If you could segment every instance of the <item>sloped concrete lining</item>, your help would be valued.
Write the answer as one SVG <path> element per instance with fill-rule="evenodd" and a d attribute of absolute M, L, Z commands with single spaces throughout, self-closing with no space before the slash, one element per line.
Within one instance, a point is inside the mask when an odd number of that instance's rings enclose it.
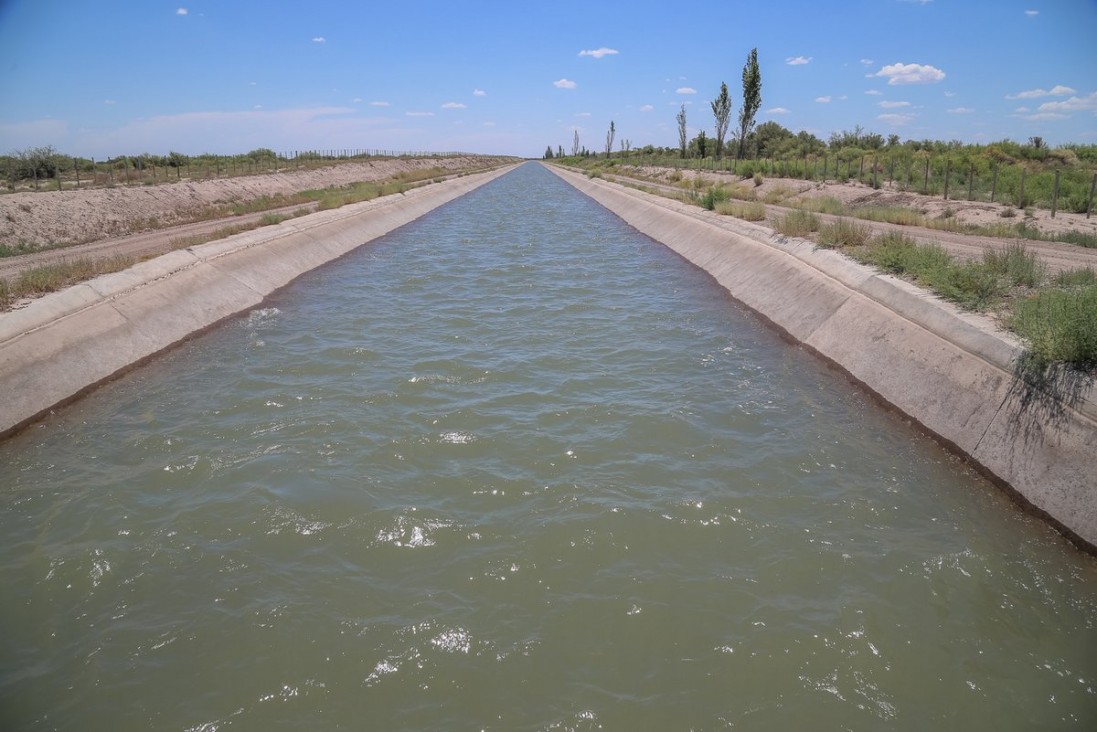
<path fill-rule="evenodd" d="M 1009 335 L 998 330 L 984 317 L 962 312 L 896 278 L 882 275 L 805 241 L 785 239 L 762 227 L 550 165 L 556 174 L 639 230 L 711 274 L 731 295 L 798 342 L 839 367 L 889 405 L 906 414 L 951 449 L 960 452 L 1021 501 L 1045 517 L 1082 548 L 1097 553 L 1097 392 L 1091 379 L 1077 378 L 1049 389 L 1036 389 L 1015 376 L 1014 364 L 1024 349 Z"/>
<path fill-rule="evenodd" d="M 0 314 L 0 436 L 5 436 L 108 379 L 184 339 L 238 313 L 258 306 L 264 298 L 304 273 L 341 256 L 405 224 L 511 170 L 513 165 L 499 170 L 452 179 L 386 197 L 313 214 L 158 257 L 117 273 L 106 275 L 36 300 L 24 309 Z"/>

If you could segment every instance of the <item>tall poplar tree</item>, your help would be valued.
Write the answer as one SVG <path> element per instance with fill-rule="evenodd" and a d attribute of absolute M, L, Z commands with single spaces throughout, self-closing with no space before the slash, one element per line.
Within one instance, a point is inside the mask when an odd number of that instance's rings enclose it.
<path fill-rule="evenodd" d="M 731 104 L 726 83 L 722 83 L 720 94 L 715 100 L 711 102 L 711 107 L 715 118 L 716 144 L 716 157 L 720 158 L 722 154 L 725 136 L 728 128 L 731 108 Z"/>
<path fill-rule="evenodd" d="M 684 103 L 676 117 L 678 126 L 679 144 L 682 158 L 686 158 L 686 153 L 688 141 L 687 124 L 686 111 Z"/>
<path fill-rule="evenodd" d="M 757 57 L 757 49 L 753 48 L 748 57 L 742 72 L 743 96 L 743 104 L 739 116 L 739 142 L 737 158 L 742 158 L 744 151 L 747 136 L 754 127 L 756 114 L 761 104 L 761 77 Z"/>

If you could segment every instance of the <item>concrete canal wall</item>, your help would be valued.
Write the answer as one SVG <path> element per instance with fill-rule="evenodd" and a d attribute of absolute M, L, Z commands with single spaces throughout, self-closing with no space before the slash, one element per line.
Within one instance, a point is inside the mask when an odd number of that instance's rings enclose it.
<path fill-rule="evenodd" d="M 714 277 L 734 297 L 797 342 L 839 367 L 883 401 L 910 417 L 947 446 L 967 457 L 992 479 L 1051 522 L 1084 549 L 1097 552 L 1097 390 L 1090 379 L 1062 379 L 1050 389 L 1034 389 L 1015 376 L 1014 365 L 1023 348 L 983 317 L 964 313 L 897 278 L 884 275 L 803 240 L 786 239 L 765 228 L 620 185 L 551 166 L 552 171 L 645 234 L 667 246 Z"/>
<path fill-rule="evenodd" d="M 198 246 L 172 252 L 117 273 L 102 276 L 36 300 L 24 309 L 0 314 L 0 436 L 8 435 L 99 384 L 180 341 L 234 315 L 258 306 L 264 298 L 304 273 L 344 255 L 507 172 L 512 167 L 466 176 L 373 200 L 313 214 Z"/>

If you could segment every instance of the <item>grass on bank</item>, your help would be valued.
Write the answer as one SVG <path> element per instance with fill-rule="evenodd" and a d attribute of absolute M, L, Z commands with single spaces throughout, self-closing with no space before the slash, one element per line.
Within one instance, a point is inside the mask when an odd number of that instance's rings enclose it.
<path fill-rule="evenodd" d="M 95 259 L 81 258 L 37 267 L 26 271 L 12 282 L 0 279 L 0 309 L 7 309 L 15 301 L 22 298 L 39 296 L 65 288 L 100 275 L 119 271 L 128 268 L 136 262 L 136 258 L 125 256 L 114 256 L 109 258 Z"/>

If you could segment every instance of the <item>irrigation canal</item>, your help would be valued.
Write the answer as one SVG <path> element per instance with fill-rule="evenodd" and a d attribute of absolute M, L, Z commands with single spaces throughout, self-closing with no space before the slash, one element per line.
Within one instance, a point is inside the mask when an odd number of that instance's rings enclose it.
<path fill-rule="evenodd" d="M 323 269 L 312 272 L 245 317 L 184 344 L 0 445 L 0 727 L 7 729 L 575 729 L 1094 729 L 1097 709 L 1097 562 L 1015 507 L 998 490 L 804 352 L 783 342 L 737 305 L 710 279 L 536 165 L 530 163 Z"/>

